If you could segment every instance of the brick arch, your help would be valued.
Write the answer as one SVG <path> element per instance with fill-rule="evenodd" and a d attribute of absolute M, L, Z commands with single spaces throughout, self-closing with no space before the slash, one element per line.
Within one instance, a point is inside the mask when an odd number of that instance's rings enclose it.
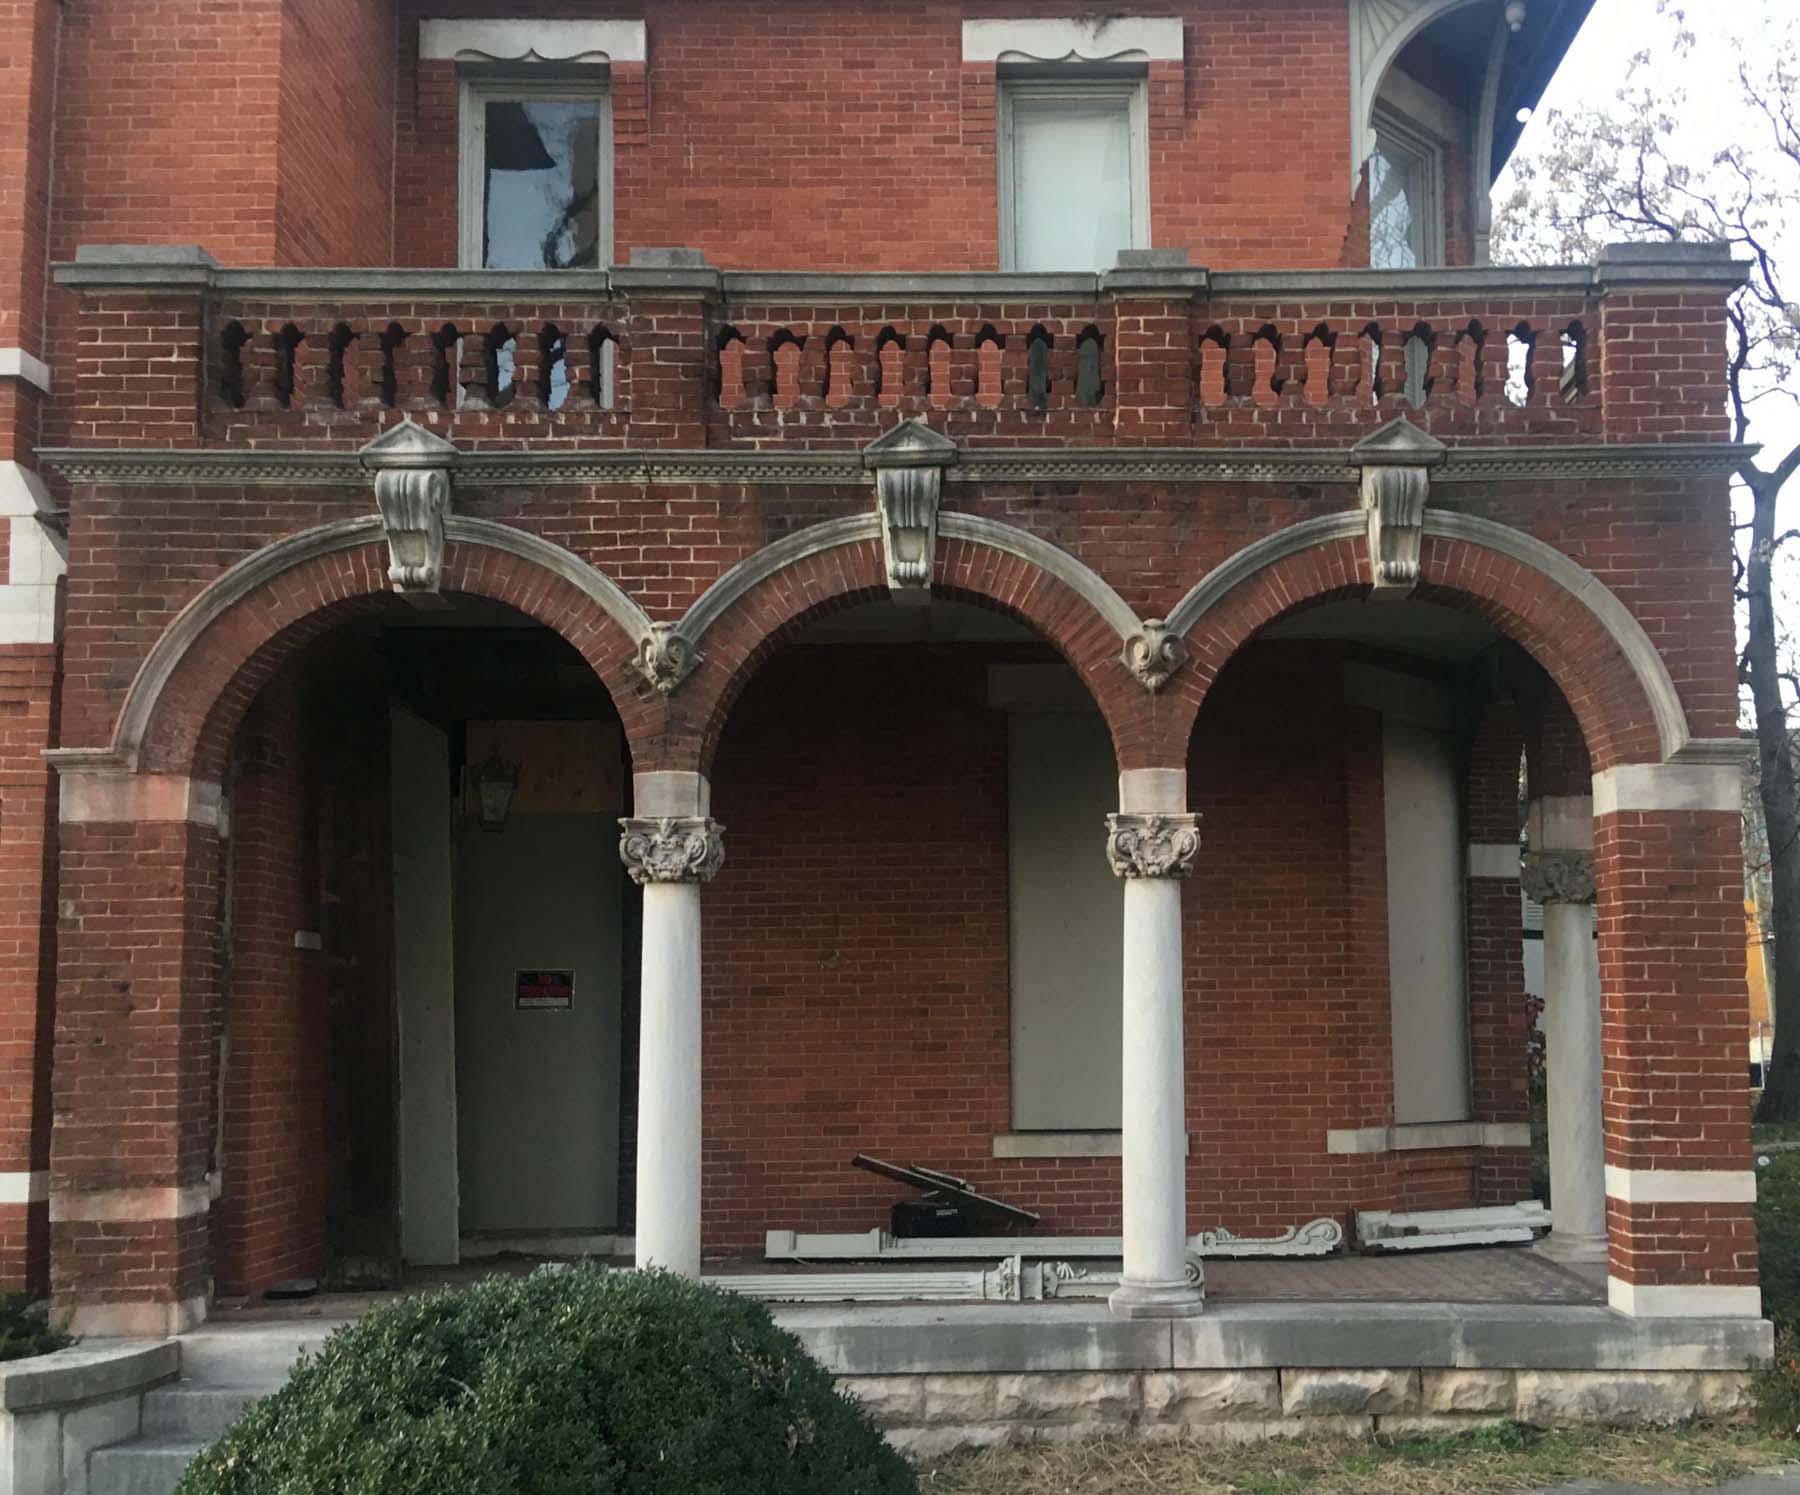
<path fill-rule="evenodd" d="M 752 584 L 711 622 L 703 637 L 703 659 L 670 701 L 670 733 L 692 754 L 691 765 L 708 772 L 729 711 L 763 662 L 812 622 L 831 613 L 890 596 L 880 539 L 865 536 L 800 557 Z M 1015 618 L 1053 646 L 1080 676 L 1106 720 L 1120 767 L 1145 766 L 1154 755 L 1157 699 L 1122 663 L 1119 629 L 1072 586 L 1026 558 L 972 540 L 941 537 L 932 581 L 934 594 L 968 602 Z"/>
<path fill-rule="evenodd" d="M 1620 602 L 1595 578 L 1531 537 L 1461 515 L 1427 515 L 1416 598 L 1476 615 L 1519 645 L 1544 669 L 1574 711 L 1595 770 L 1623 763 L 1664 761 L 1689 740 L 1685 717 L 1660 657 Z M 1257 631 L 1290 611 L 1318 602 L 1366 595 L 1372 584 L 1360 513 L 1307 522 L 1308 533 L 1289 546 L 1273 548 L 1267 565 L 1236 564 L 1238 557 L 1218 569 L 1223 583 L 1201 606 L 1190 606 L 1204 582 L 1171 613 L 1171 625 L 1179 621 L 1190 663 L 1163 689 L 1171 704 L 1166 751 L 1182 752 L 1203 699 L 1225 664 Z M 1532 564 L 1539 549 L 1556 558 L 1554 568 Z"/>
<path fill-rule="evenodd" d="M 306 644 L 350 619 L 401 604 L 390 591 L 387 548 L 377 523 L 363 540 L 313 553 L 276 572 L 205 620 L 139 704 L 134 726 L 123 713 L 114 752 L 144 772 L 184 773 L 215 780 L 223 768 L 233 733 L 262 685 Z M 640 643 L 620 622 L 597 606 L 591 591 L 523 555 L 465 539 L 445 545 L 440 591 L 466 594 L 507 605 L 551 629 L 578 651 L 603 682 L 620 716 L 633 758 L 649 750 L 662 718 L 662 700 L 632 666 Z"/>

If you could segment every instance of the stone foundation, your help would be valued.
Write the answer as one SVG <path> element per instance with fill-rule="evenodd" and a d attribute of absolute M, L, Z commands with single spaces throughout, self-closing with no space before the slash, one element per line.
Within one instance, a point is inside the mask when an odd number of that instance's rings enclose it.
<path fill-rule="evenodd" d="M 1175 1370 L 925 1374 L 842 1376 L 838 1384 L 866 1406 L 896 1446 L 917 1458 L 1009 1443 L 1060 1442 L 1111 1434 L 1154 1440 L 1178 1438 L 1233 1442 L 1292 1436 L 1441 1436 L 1511 1419 L 1546 1428 L 1586 1423 L 1625 1426 L 1668 1425 L 1699 1418 L 1734 1418 L 1748 1410 L 1748 1371 L 1637 1371 L 1387 1368 L 1263 1368 L 1236 1370 Z"/>

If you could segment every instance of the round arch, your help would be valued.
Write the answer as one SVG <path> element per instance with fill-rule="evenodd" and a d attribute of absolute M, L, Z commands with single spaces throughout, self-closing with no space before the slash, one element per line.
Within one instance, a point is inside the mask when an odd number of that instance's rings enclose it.
<path fill-rule="evenodd" d="M 1685 711 L 1662 657 L 1629 609 L 1596 577 L 1561 552 L 1524 532 L 1475 515 L 1426 511 L 1417 597 L 1477 614 L 1525 648 L 1556 682 L 1580 722 L 1596 770 L 1624 762 L 1663 762 L 1691 740 Z M 1169 614 L 1169 630 L 1185 641 L 1190 663 L 1166 692 L 1186 707 L 1185 722 L 1170 722 L 1182 744 L 1207 691 L 1228 660 L 1262 626 L 1302 605 L 1369 589 L 1365 514 L 1352 510 L 1306 521 L 1261 539 L 1227 559 L 1194 586 Z"/>
<path fill-rule="evenodd" d="M 198 594 L 163 631 L 135 675 L 118 715 L 107 756 L 128 770 L 218 777 L 232 731 L 260 687 L 292 653 L 337 622 L 391 600 L 386 542 L 381 522 L 374 516 L 320 526 L 270 544 L 235 563 Z M 651 627 L 641 609 L 611 580 L 576 555 L 528 532 L 487 520 L 454 516 L 446 521 L 441 591 L 468 594 L 507 605 L 556 632 L 581 654 L 608 690 L 636 758 L 661 724 L 661 700 L 634 667 Z"/>
<path fill-rule="evenodd" d="M 974 515 L 941 513 L 932 590 L 1012 616 L 1034 630 L 1076 670 L 1109 726 L 1120 767 L 1142 766 L 1154 756 L 1158 698 L 1124 660 L 1128 652 L 1150 650 L 1148 627 L 1098 574 L 1049 542 L 1018 528 Z M 696 664 L 670 701 L 671 735 L 690 743 L 698 769 L 707 772 L 731 707 L 764 660 L 811 622 L 831 612 L 890 596 L 877 515 L 829 521 L 787 537 L 745 559 L 697 600 L 677 629 L 698 654 Z"/>

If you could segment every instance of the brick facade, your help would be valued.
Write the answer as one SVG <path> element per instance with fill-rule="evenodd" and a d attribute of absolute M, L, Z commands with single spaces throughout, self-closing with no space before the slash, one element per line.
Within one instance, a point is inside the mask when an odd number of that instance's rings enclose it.
<path fill-rule="evenodd" d="M 1731 271 L 1706 257 L 1612 258 L 1593 271 L 1365 275 L 1368 190 L 1354 196 L 1342 0 L 1129 6 L 1181 20 L 1181 53 L 1144 68 L 1152 239 L 1189 263 L 1009 283 L 928 276 L 996 268 L 996 66 L 963 61 L 962 20 L 1043 15 L 1024 0 L 882 11 L 832 0 L 741 6 L 641 0 L 650 58 L 610 68 L 616 269 L 576 279 L 428 275 L 457 263 L 459 64 L 419 60 L 420 19 L 492 14 L 481 4 L 48 1 L 4 6 L 2 86 L 31 126 L 1 160 L 0 327 L 54 366 L 53 399 L 0 377 L 0 451 L 43 466 L 70 509 L 66 613 L 56 646 L 0 648 L 0 842 L 20 891 L 0 919 L 1 1174 L 48 1177 L 49 1202 L 0 1203 L 0 1280 L 42 1287 L 111 1327 L 179 1326 L 221 1294 L 331 1270 L 339 1146 L 332 1088 L 332 877 L 319 820 L 333 804 L 379 821 L 385 786 L 324 782 L 348 761 L 331 703 L 324 641 L 400 614 L 359 449 L 404 418 L 456 443 L 441 592 L 501 606 L 564 638 L 604 685 L 636 773 L 709 774 L 728 863 L 703 894 L 703 1241 L 714 1250 L 754 1249 L 764 1228 L 868 1229 L 893 1190 L 844 1166 L 857 1149 L 919 1159 L 1042 1210 L 1048 1230 L 1113 1232 L 1126 1205 L 1117 1158 L 995 1159 L 1010 1113 L 1005 715 L 986 705 L 986 664 L 1021 652 L 1071 665 L 1107 723 L 1121 771 L 1183 768 L 1204 844 L 1181 905 L 1188 1223 L 1260 1234 L 1324 1214 L 1513 1200 L 1529 1189 L 1522 1150 L 1486 1146 L 1334 1153 L 1325 1137 L 1393 1123 L 1393 1055 L 1381 715 L 1345 695 L 1344 666 L 1376 646 L 1263 637 L 1302 609 L 1370 593 L 1356 445 L 1400 417 L 1449 448 L 1432 471 L 1414 600 L 1459 612 L 1507 641 L 1504 686 L 1461 700 L 1463 836 L 1472 845 L 1516 842 L 1521 745 L 1537 792 L 1586 793 L 1608 773 L 1630 793 L 1596 821 L 1609 1164 L 1659 1179 L 1744 1172 L 1741 921 L 1732 816 L 1662 807 L 1633 771 L 1712 772 L 1737 724 L 1720 385 Z M 811 624 L 890 594 L 883 532 L 859 452 L 908 418 L 952 441 L 931 590 L 1021 623 L 1041 645 L 809 644 Z M 1472 1120 L 1514 1127 L 1527 1117 L 1517 882 L 1470 877 L 1465 896 Z M 1612 1277 L 1635 1288 L 1731 1287 L 1754 1281 L 1754 1247 L 1741 1203 L 1614 1199 Z M 1475 254 L 1470 160 L 1451 153 L 1445 238 L 1458 267 Z M 1169 679 L 1153 690 L 1121 660 L 1170 619 Z M 640 666 L 671 638 L 692 648 L 691 673 L 653 683 Z M 104 244 L 201 246 L 155 263 L 76 251 Z M 629 249 L 696 248 L 704 266 L 626 266 Z M 657 1170 L 625 1123 L 625 1187 Z M 370 927 L 356 957 L 377 970 L 391 932 Z M 62 824 L 51 817 L 46 746 L 62 776 Z M 571 18 L 548 0 L 506 14 Z"/>

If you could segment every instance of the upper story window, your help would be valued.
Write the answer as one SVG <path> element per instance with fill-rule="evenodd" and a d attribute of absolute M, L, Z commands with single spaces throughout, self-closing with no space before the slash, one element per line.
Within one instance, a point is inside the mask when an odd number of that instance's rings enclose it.
<path fill-rule="evenodd" d="M 1378 109 L 1375 116 L 1375 148 L 1369 159 L 1370 227 L 1370 264 L 1376 269 L 1407 269 L 1437 266 L 1444 262 L 1443 149 L 1431 136 L 1409 124 L 1403 117 L 1388 109 Z"/>
<path fill-rule="evenodd" d="M 1142 77 L 1059 79 L 1003 80 L 1000 93 L 999 201 L 1001 268 L 1022 271 L 1097 271 L 1113 267 L 1120 249 L 1148 247 L 1149 226 L 1145 91 Z"/>
<path fill-rule="evenodd" d="M 461 258 L 462 267 L 523 270 L 605 268 L 612 260 L 611 148 L 609 96 L 604 83 L 474 78 L 464 80 L 462 93 Z"/>

